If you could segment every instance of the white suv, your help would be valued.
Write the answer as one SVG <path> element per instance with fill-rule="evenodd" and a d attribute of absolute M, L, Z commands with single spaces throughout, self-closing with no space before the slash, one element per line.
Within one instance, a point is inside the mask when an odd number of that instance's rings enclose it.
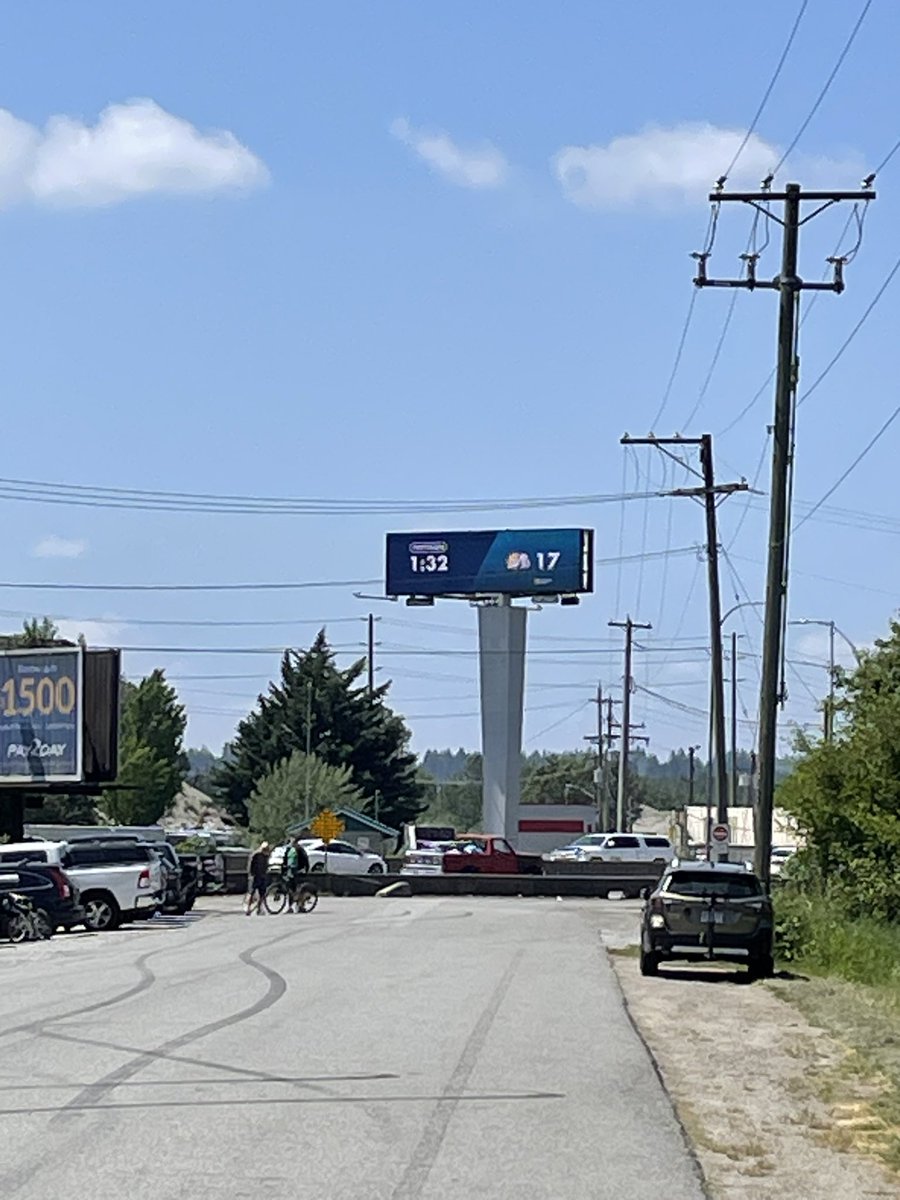
<path fill-rule="evenodd" d="M 550 861 L 584 862 L 589 861 L 616 862 L 643 862 L 670 863 L 676 855 L 669 837 L 624 833 L 598 833 L 585 835 L 574 842 L 551 852 L 548 857 Z"/>

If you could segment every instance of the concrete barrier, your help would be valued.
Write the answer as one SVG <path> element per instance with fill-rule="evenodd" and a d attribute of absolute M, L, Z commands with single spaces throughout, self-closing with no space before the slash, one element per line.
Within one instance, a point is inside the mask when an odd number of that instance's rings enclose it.
<path fill-rule="evenodd" d="M 312 882 L 319 891 L 339 896 L 360 896 L 373 895 L 398 883 L 408 884 L 411 895 L 449 896 L 604 897 L 615 891 L 635 899 L 643 888 L 654 886 L 658 877 L 650 872 L 621 871 L 602 874 L 510 875 L 466 873 L 443 875 L 393 875 L 365 876 L 316 875 Z"/>

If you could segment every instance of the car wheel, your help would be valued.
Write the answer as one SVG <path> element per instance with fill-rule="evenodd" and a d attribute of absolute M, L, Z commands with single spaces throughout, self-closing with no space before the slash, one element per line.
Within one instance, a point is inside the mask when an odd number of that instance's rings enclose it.
<path fill-rule="evenodd" d="M 774 960 L 772 954 L 764 954 L 750 959 L 748 965 L 748 973 L 751 979 L 755 980 L 759 979 L 770 978 L 774 975 L 775 971 Z"/>
<path fill-rule="evenodd" d="M 379 863 L 373 863 L 368 870 L 368 874 L 373 875 L 381 875 L 385 873 L 385 868 Z"/>
<path fill-rule="evenodd" d="M 311 873 L 325 873 L 325 865 L 321 863 L 317 863 L 311 866 Z"/>
<path fill-rule="evenodd" d="M 82 905 L 84 909 L 84 925 L 89 931 L 96 932 L 115 930 L 121 924 L 121 914 L 117 903 L 111 896 L 99 895 L 90 895 L 82 897 Z"/>
<path fill-rule="evenodd" d="M 657 976 L 660 959 L 658 952 L 646 951 L 641 947 L 640 958 L 640 971 L 643 976 Z"/>

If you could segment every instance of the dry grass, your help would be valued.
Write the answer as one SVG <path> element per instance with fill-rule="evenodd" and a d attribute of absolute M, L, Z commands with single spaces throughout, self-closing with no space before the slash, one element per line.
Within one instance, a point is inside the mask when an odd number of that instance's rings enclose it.
<path fill-rule="evenodd" d="M 847 1050 L 841 1063 L 825 1066 L 810 1062 L 797 1088 L 826 1104 L 831 1119 L 827 1130 L 820 1131 L 830 1145 L 845 1150 L 855 1150 L 880 1161 L 896 1172 L 900 1172 L 900 993 L 897 989 L 869 987 L 840 980 L 815 978 L 803 981 L 774 981 L 769 985 L 780 998 L 794 1004 L 810 1022 L 827 1032 Z"/>

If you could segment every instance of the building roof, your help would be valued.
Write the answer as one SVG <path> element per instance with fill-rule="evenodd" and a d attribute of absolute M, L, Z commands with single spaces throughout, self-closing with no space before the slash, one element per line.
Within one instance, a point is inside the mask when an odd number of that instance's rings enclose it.
<path fill-rule="evenodd" d="M 335 810 L 336 815 L 343 818 L 349 823 L 377 832 L 386 837 L 395 838 L 399 836 L 399 831 L 382 823 L 367 815 L 348 807 L 342 807 Z M 288 833 L 292 834 L 309 827 L 314 817 L 307 821 L 298 822 L 288 829 Z"/>

